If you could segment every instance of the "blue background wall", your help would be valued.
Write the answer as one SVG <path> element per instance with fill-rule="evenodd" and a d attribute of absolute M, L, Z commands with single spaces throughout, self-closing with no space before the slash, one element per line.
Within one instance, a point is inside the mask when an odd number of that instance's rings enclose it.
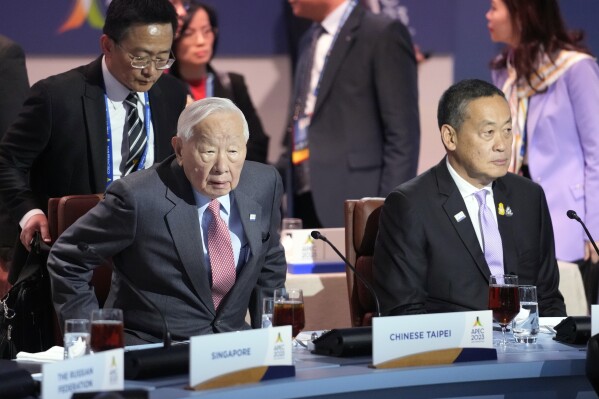
<path fill-rule="evenodd" d="M 408 7 L 409 23 L 414 35 L 414 40 L 423 50 L 435 54 L 453 54 L 455 61 L 454 77 L 458 79 L 469 77 L 489 78 L 488 63 L 501 47 L 490 42 L 484 15 L 491 2 L 484 0 L 401 0 L 401 5 Z M 0 32 L 22 44 L 28 55 L 96 55 L 99 51 L 98 39 L 101 31 L 90 27 L 86 20 L 80 28 L 59 34 L 58 29 L 71 13 L 76 0 L 35 0 L 13 1 L 4 0 L 0 6 Z M 220 16 L 221 34 L 218 54 L 229 56 L 264 56 L 284 54 L 288 51 L 286 22 L 284 16 L 285 0 L 208 0 L 217 10 Z M 599 54 L 599 26 L 596 22 L 599 15 L 599 0 L 561 0 L 563 13 L 570 28 L 583 28 L 587 33 L 587 42 L 595 55 Z M 106 5 L 104 0 L 93 0 L 103 13 Z"/>

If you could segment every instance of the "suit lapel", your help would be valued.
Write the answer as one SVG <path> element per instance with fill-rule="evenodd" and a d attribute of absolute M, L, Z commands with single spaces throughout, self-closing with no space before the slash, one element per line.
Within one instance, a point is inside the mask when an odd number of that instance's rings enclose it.
<path fill-rule="evenodd" d="M 168 127 L 166 119 L 166 115 L 171 114 L 165 107 L 169 100 L 164 95 L 158 80 L 148 92 L 148 96 L 150 103 L 150 109 L 154 135 L 154 155 L 155 162 L 162 160 L 169 156 L 171 154 L 170 149 L 171 149 L 170 138 L 177 132 L 167 132 Z"/>
<path fill-rule="evenodd" d="M 101 66 L 101 57 L 89 64 L 84 73 L 85 77 L 85 82 L 84 93 L 82 97 L 84 113 L 84 119 L 87 127 L 86 131 L 88 136 L 88 146 L 87 151 L 90 157 L 93 183 L 92 192 L 102 192 L 105 190 L 107 181 L 107 158 L 106 154 L 107 142 L 107 128 L 106 113 L 105 92 Z"/>
<path fill-rule="evenodd" d="M 510 203 L 509 190 L 502 177 L 494 182 L 493 193 L 496 208 L 498 224 L 502 242 L 504 257 L 504 269 L 507 274 L 518 274 L 518 266 L 516 248 L 516 243 L 514 242 L 512 210 Z"/>
<path fill-rule="evenodd" d="M 246 282 L 254 276 L 253 270 L 256 264 L 256 258 L 255 254 L 260 253 L 260 248 L 263 239 L 260 227 L 262 218 L 262 206 L 243 192 L 239 190 L 234 190 L 233 194 L 235 201 L 235 205 L 238 209 L 245 236 L 247 238 L 250 249 L 250 256 L 248 260 L 237 277 L 237 281 L 233 289 L 244 286 Z"/>
<path fill-rule="evenodd" d="M 328 95 L 333 85 L 339 69 L 353 44 L 363 16 L 365 11 L 362 7 L 356 6 L 349 16 L 341 30 L 335 42 L 324 70 L 312 118 L 316 116 L 320 107 Z"/>
<path fill-rule="evenodd" d="M 437 180 L 439 189 L 439 193 L 447 197 L 447 199 L 443 205 L 444 210 L 457 232 L 461 240 L 475 262 L 480 271 L 487 280 L 490 274 L 490 271 L 473 227 L 473 221 L 471 221 L 464 201 L 447 168 L 445 157 L 436 167 Z M 460 222 L 456 216 L 461 212 L 465 216 Z"/>
<path fill-rule="evenodd" d="M 214 305 L 212 299 L 210 284 L 208 280 L 203 253 L 203 247 L 197 210 L 192 190 L 182 170 L 174 159 L 171 165 L 172 177 L 174 174 L 174 187 L 168 186 L 166 198 L 172 202 L 174 206 L 165 216 L 166 223 L 183 266 L 198 296 L 208 310 L 215 314 Z"/>

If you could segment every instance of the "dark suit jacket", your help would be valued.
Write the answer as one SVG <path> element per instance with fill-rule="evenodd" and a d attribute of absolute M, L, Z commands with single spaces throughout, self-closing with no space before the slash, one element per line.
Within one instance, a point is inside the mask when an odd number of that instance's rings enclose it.
<path fill-rule="evenodd" d="M 30 95 L 16 120 L 6 133 L 0 145 L 0 197 L 6 203 L 13 219 L 18 222 L 29 210 L 37 208 L 46 211 L 48 198 L 76 194 L 103 193 L 106 187 L 107 156 L 106 151 L 107 146 L 105 92 L 101 68 L 101 56 L 91 63 L 40 81 L 33 85 Z M 162 76 L 149 92 L 152 121 L 155 134 L 154 144 L 155 160 L 159 162 L 174 152 L 169 140 L 176 132 L 177 120 L 186 103 L 186 89 L 176 80 L 168 76 Z"/>
<path fill-rule="evenodd" d="M 280 210 L 282 184 L 280 176 L 272 166 L 246 161 L 237 187 L 232 193 L 234 206 L 238 207 L 251 254 L 247 262 L 238 272 L 236 283 L 215 313 L 203 254 L 199 219 L 192 188 L 175 159 L 170 158 L 153 168 L 135 173 L 115 182 L 107 189 L 106 198 L 63 233 L 53 247 L 48 261 L 56 310 L 61 319 L 87 317 L 92 309 L 97 307 L 95 296 L 88 286 L 93 269 L 99 264 L 99 257 L 113 257 L 115 268 L 110 293 L 105 306 L 124 309 L 125 327 L 131 335 L 150 341 L 160 340 L 162 328 L 159 315 L 139 299 L 118 276 L 124 272 L 166 316 L 173 338 L 182 339 L 201 334 L 239 330 L 249 328 L 244 319 L 249 308 L 253 327 L 260 327 L 262 296 L 272 296 L 274 288 L 284 286 L 286 271 L 284 252 L 279 242 Z M 77 246 L 81 242 L 88 244 L 97 254 L 80 251 Z"/>
<path fill-rule="evenodd" d="M 375 246 L 373 275 L 383 314 L 389 315 L 477 310 L 488 309 L 488 287 L 490 271 L 477 238 L 463 199 L 447 168 L 445 158 L 438 165 L 409 182 L 399 186 L 386 199 L 380 218 L 379 234 Z M 512 211 L 512 216 L 497 215 L 503 245 L 505 272 L 519 276 L 519 283 L 537 285 L 540 312 L 541 316 L 565 316 L 565 304 L 558 290 L 559 272 L 555 257 L 553 231 L 544 193 L 540 186 L 522 177 L 510 173 L 494 182 L 493 189 L 495 205 L 502 203 Z M 455 215 L 462 211 L 466 218 L 458 222 Z"/>
<path fill-rule="evenodd" d="M 369 196 L 386 196 L 395 186 L 416 176 L 420 136 L 418 102 L 417 72 L 411 39 L 405 26 L 382 15 L 375 15 L 358 6 L 352 12 L 342 28 L 333 48 L 324 72 L 313 115 L 308 131 L 310 154 L 310 178 L 312 195 L 318 217 L 325 227 L 343 226 L 343 201 L 347 199 Z M 282 162 L 289 165 L 291 129 L 286 136 L 288 152 Z M 299 76 L 303 71 L 296 72 L 295 97 L 297 96 Z M 305 58 L 309 38 L 305 36 L 303 45 Z"/>
<path fill-rule="evenodd" d="M 249 160 L 263 163 L 267 162 L 269 138 L 265 133 L 261 122 L 252 102 L 243 76 L 239 74 L 228 72 L 221 73 L 217 72 L 209 65 L 209 70 L 214 73 L 214 96 L 230 99 L 238 106 L 243 113 L 248 124 L 250 135 L 247 145 L 247 151 L 246 160 Z"/>
<path fill-rule="evenodd" d="M 25 62 L 25 56 L 21 47 L 11 40 L 5 37 L 0 35 L 0 140 L 7 129 L 16 117 L 26 98 L 29 90 L 29 84 Z M 0 201 L 0 247 L 12 247 L 15 243 L 17 235 L 18 227 L 17 223 L 11 220 L 6 209 Z"/>

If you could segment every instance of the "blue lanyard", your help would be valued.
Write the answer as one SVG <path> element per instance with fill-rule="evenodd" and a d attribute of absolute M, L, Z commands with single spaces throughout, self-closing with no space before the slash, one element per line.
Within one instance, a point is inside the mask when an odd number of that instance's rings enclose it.
<path fill-rule="evenodd" d="M 105 105 L 107 129 L 107 174 L 106 187 L 114 181 L 113 164 L 112 133 L 108 103 L 108 98 L 105 93 Z M 145 100 L 144 109 L 144 122 L 146 134 L 146 146 L 136 170 L 143 169 L 147 155 L 148 147 L 150 144 L 149 136 L 151 115 L 150 110 L 150 106 L 148 93 L 144 93 Z"/>
<path fill-rule="evenodd" d="M 340 21 L 338 28 L 333 37 L 333 39 L 325 57 L 322 69 L 321 69 L 318 81 L 314 91 L 314 96 L 317 97 L 321 84 L 323 76 L 331 54 L 333 48 L 338 37 L 340 32 L 348 18 L 351 13 L 356 6 L 358 2 L 357 0 L 353 0 L 348 6 L 343 15 Z"/>

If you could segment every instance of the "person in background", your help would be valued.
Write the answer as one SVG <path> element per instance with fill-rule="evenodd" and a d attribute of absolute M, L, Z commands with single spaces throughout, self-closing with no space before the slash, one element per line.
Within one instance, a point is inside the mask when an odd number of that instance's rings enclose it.
<path fill-rule="evenodd" d="M 596 269 L 599 257 L 579 224 L 566 216 L 567 210 L 574 210 L 585 223 L 592 234 L 599 234 L 599 208 L 596 203 L 599 192 L 599 66 L 582 42 L 582 34 L 567 31 L 556 0 L 493 0 L 486 16 L 492 41 L 506 44 L 506 48 L 491 64 L 493 81 L 505 94 L 509 102 L 514 122 L 514 140 L 510 171 L 528 177 L 542 186 L 545 191 L 555 233 L 556 257 L 561 260 L 583 264 L 589 260 Z M 597 281 L 594 281 L 593 294 L 586 292 L 590 303 L 597 303 Z"/>
<path fill-rule="evenodd" d="M 417 76 L 417 68 L 410 36 L 405 26 L 399 21 L 369 12 L 354 0 L 289 0 L 294 15 L 312 20 L 312 26 L 303 38 L 296 74 L 285 144 L 286 150 L 277 165 L 285 172 L 288 216 L 301 218 L 306 228 L 343 226 L 343 203 L 345 199 L 372 196 L 385 196 L 397 185 L 416 176 L 420 141 Z"/>
<path fill-rule="evenodd" d="M 373 263 L 374 285 L 379 297 L 383 315 L 395 315 L 482 310 L 488 309 L 490 274 L 516 274 L 520 284 L 537 286 L 540 316 L 566 316 L 564 300 L 559 291 L 559 272 L 555 256 L 551 220 L 542 188 L 528 179 L 507 172 L 511 156 L 512 122 L 509 106 L 502 92 L 490 83 L 475 79 L 462 81 L 450 87 L 441 97 L 438 108 L 438 124 L 446 155 L 440 163 L 410 181 L 399 186 L 386 198 L 380 216 L 379 232 L 375 244 Z"/>
<path fill-rule="evenodd" d="M 274 289 L 284 287 L 287 267 L 279 235 L 283 189 L 281 178 L 275 167 L 245 160 L 247 141 L 249 137 L 248 125 L 240 109 L 227 99 L 213 97 L 194 102 L 183 111 L 179 120 L 176 137 L 171 140 L 176 154 L 154 167 L 120 179 L 109 186 L 104 200 L 65 231 L 54 245 L 48 261 L 55 307 L 60 320 L 86 317 L 98 304 L 93 291 L 88 289 L 93 269 L 102 263 L 102 259 L 112 258 L 114 262 L 112 285 L 105 306 L 123 309 L 127 345 L 159 341 L 162 336 L 161 316 L 137 296 L 121 279 L 121 274 L 126 275 L 146 297 L 158 307 L 167 320 L 173 339 L 182 340 L 196 335 L 250 329 L 245 320 L 248 309 L 252 328 L 261 328 L 262 298 L 273 295 Z"/>
<path fill-rule="evenodd" d="M 218 21 L 216 12 L 212 7 L 196 1 L 192 1 L 187 4 L 186 13 L 183 18 L 180 28 L 180 34 L 173 44 L 173 50 L 176 60 L 169 72 L 173 76 L 177 77 L 186 83 L 191 99 L 196 100 L 213 96 L 231 99 L 242 110 L 248 122 L 250 133 L 250 138 L 247 145 L 247 159 L 263 163 L 267 161 L 269 137 L 265 134 L 263 127 L 252 102 L 243 76 L 235 73 L 216 71 L 210 63 L 215 54 L 218 38 Z"/>
<path fill-rule="evenodd" d="M 20 245 L 16 250 L 10 278 L 15 278 L 25 260 L 34 232 L 39 231 L 44 241 L 51 242 L 46 214 L 48 199 L 68 195 L 102 193 L 111 182 L 125 175 L 150 166 L 172 154 L 170 140 L 176 130 L 177 119 L 186 104 L 186 90 L 179 81 L 162 72 L 173 63 L 170 57 L 173 35 L 177 25 L 177 17 L 173 6 L 166 0 L 113 0 L 108 7 L 100 45 L 103 54 L 91 63 L 40 81 L 34 84 L 21 112 L 5 134 L 0 145 L 0 200 L 6 205 L 13 220 L 18 221 L 21 227 Z"/>
<path fill-rule="evenodd" d="M 27 96 L 29 89 L 29 82 L 25 62 L 25 54 L 19 45 L 5 36 L 0 35 L 0 94 L 0 136 L 0 140 L 7 129 L 17 116 Z M 0 298 L 4 296 L 9 287 L 7 280 L 9 263 L 12 258 L 13 249 L 18 236 L 18 224 L 11 219 L 5 206 L 0 201 Z"/>

